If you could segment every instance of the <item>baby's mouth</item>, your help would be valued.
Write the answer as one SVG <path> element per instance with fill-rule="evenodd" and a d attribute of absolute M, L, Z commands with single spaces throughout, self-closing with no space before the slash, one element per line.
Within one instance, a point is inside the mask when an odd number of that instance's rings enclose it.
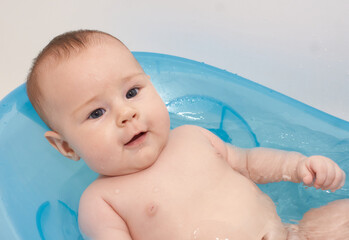
<path fill-rule="evenodd" d="M 147 132 L 140 132 L 140 133 L 135 135 L 130 141 L 125 144 L 125 146 L 131 146 L 137 144 L 137 143 L 142 141 L 145 136 Z"/>

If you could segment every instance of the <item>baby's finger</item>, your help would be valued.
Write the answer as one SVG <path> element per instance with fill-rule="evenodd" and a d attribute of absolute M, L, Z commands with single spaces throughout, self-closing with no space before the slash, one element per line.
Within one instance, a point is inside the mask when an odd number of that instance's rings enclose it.
<path fill-rule="evenodd" d="M 328 167 L 327 171 L 327 175 L 325 180 L 321 188 L 324 190 L 329 189 L 330 189 L 330 185 L 331 187 L 335 182 L 336 175 L 339 175 L 335 173 L 337 172 L 334 165 L 333 165 L 329 167 Z"/>
<path fill-rule="evenodd" d="M 327 175 L 327 170 L 325 165 L 321 164 L 316 166 L 316 169 L 314 169 L 315 173 L 315 177 L 314 186 L 316 188 L 321 188 L 326 180 L 328 173 Z"/>
<path fill-rule="evenodd" d="M 302 165 L 298 170 L 298 175 L 300 180 L 307 186 L 312 186 L 313 180 L 314 178 L 314 174 L 304 165 Z"/>
<path fill-rule="evenodd" d="M 342 169 L 342 172 L 343 178 L 341 183 L 339 187 L 339 189 L 343 187 L 345 185 L 346 181 L 346 175 L 344 171 Z"/>
<path fill-rule="evenodd" d="M 339 189 L 344 186 L 345 180 L 345 174 L 343 170 L 339 169 L 339 171 L 336 171 L 336 176 L 334 180 L 332 185 L 328 187 L 330 188 L 329 189 L 333 192 Z"/>
<path fill-rule="evenodd" d="M 310 187 L 311 185 L 312 187 L 313 182 L 313 178 L 312 175 L 308 174 L 310 175 L 306 175 L 305 178 L 304 176 L 302 180 L 304 184 L 305 185 Z"/>
<path fill-rule="evenodd" d="M 340 169 L 340 171 L 336 171 L 336 176 L 333 182 L 329 187 L 329 189 L 333 192 L 334 192 L 340 188 L 342 183 L 342 177 L 343 179 L 342 172 Z"/>

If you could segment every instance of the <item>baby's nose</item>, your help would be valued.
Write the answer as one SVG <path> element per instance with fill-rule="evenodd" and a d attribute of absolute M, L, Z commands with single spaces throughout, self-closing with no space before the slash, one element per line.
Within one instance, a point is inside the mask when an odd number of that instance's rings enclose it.
<path fill-rule="evenodd" d="M 138 118 L 138 112 L 135 108 L 129 107 L 124 107 L 120 113 L 119 118 L 117 120 L 117 125 L 120 127 L 124 127 L 126 124 L 134 119 Z"/>

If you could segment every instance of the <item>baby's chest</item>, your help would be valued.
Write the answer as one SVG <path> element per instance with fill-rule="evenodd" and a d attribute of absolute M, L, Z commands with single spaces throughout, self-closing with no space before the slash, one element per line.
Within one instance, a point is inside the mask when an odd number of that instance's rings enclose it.
<path fill-rule="evenodd" d="M 172 155 L 162 157 L 167 159 L 160 159 L 161 163 L 136 176 L 129 181 L 125 182 L 123 188 L 128 189 L 125 194 L 118 196 L 123 199 L 123 205 L 130 211 L 130 209 L 135 209 L 147 218 L 155 219 L 165 213 L 176 213 L 177 215 L 181 213 L 187 214 L 187 208 L 191 209 L 205 201 L 206 198 L 211 198 L 210 194 L 216 194 L 224 195 L 225 188 L 232 188 L 237 183 L 234 179 L 242 176 L 237 173 L 223 160 L 213 150 L 197 151 L 191 149 L 181 150 L 183 151 Z"/>
<path fill-rule="evenodd" d="M 144 240 L 149 239 L 191 239 L 191 236 L 200 225 L 201 220 L 211 216 L 214 208 L 216 204 L 212 202 L 212 196 L 215 196 L 213 186 L 208 186 L 209 182 L 201 181 L 202 184 L 198 184 L 198 179 L 191 179 L 186 176 L 180 175 L 174 177 L 164 176 L 162 181 L 148 181 L 147 184 L 140 184 L 135 190 L 133 194 L 126 196 L 123 202 L 123 206 L 119 205 L 120 209 L 119 213 L 127 223 L 134 239 L 140 239 Z"/>
<path fill-rule="evenodd" d="M 118 205 L 120 208 L 120 213 L 127 221 L 130 228 L 137 232 L 144 228 L 143 235 L 147 229 L 157 229 L 163 233 L 171 233 L 171 237 L 177 234 L 188 234 L 193 233 L 195 229 L 202 219 L 208 219 L 215 214 L 224 220 L 226 211 L 225 207 L 230 206 L 231 210 L 239 211 L 240 206 L 233 204 L 234 195 L 237 194 L 237 190 L 234 186 L 234 179 L 235 175 L 231 175 L 228 168 L 219 168 L 215 165 L 211 166 L 209 162 L 195 167 L 182 163 L 182 168 L 169 164 L 166 171 L 153 172 L 153 174 L 145 175 L 144 177 L 128 183 L 127 189 L 132 189 L 132 191 L 127 190 L 127 193 L 118 197 L 118 204 L 122 199 L 122 204 Z M 151 235 L 150 239 L 165 239 L 157 236 Z M 181 236 L 177 235 L 179 237 L 173 239 L 186 239 Z M 180 161 L 184 161 L 183 157 Z M 124 190 L 120 190 L 120 194 Z M 156 234 L 152 232 L 148 234 Z"/>
<path fill-rule="evenodd" d="M 199 177 L 195 175 L 190 176 L 179 173 L 175 176 L 164 176 L 162 181 L 158 179 L 154 181 L 149 180 L 139 184 L 133 188 L 133 192 L 123 196 L 123 203 L 118 213 L 126 220 L 134 239 L 195 239 L 199 231 L 206 236 L 208 234 L 224 233 L 227 236 L 233 236 L 235 230 L 241 228 L 240 222 L 250 222 L 253 226 L 251 215 L 252 212 L 257 213 L 258 209 L 253 207 L 257 204 L 254 197 L 238 186 L 233 184 L 235 179 L 225 176 L 218 178 L 203 174 Z M 265 220 L 253 218 L 253 220 L 263 224 Z M 250 210 L 255 208 L 255 212 Z"/>

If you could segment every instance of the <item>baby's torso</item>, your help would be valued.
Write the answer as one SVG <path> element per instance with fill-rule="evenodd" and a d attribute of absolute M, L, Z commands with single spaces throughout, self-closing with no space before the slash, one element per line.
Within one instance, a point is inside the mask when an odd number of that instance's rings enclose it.
<path fill-rule="evenodd" d="M 255 184 L 232 169 L 224 159 L 218 154 L 205 136 L 197 128 L 183 127 L 172 131 L 167 147 L 153 166 L 139 173 L 121 177 L 100 179 L 103 183 L 102 197 L 111 205 L 126 222 L 134 240 L 173 240 L 188 240 L 194 239 L 209 240 L 238 239 L 245 240 L 269 239 L 285 239 L 285 231 L 281 222 L 276 213 L 274 205 L 268 196 L 262 193 Z"/>

